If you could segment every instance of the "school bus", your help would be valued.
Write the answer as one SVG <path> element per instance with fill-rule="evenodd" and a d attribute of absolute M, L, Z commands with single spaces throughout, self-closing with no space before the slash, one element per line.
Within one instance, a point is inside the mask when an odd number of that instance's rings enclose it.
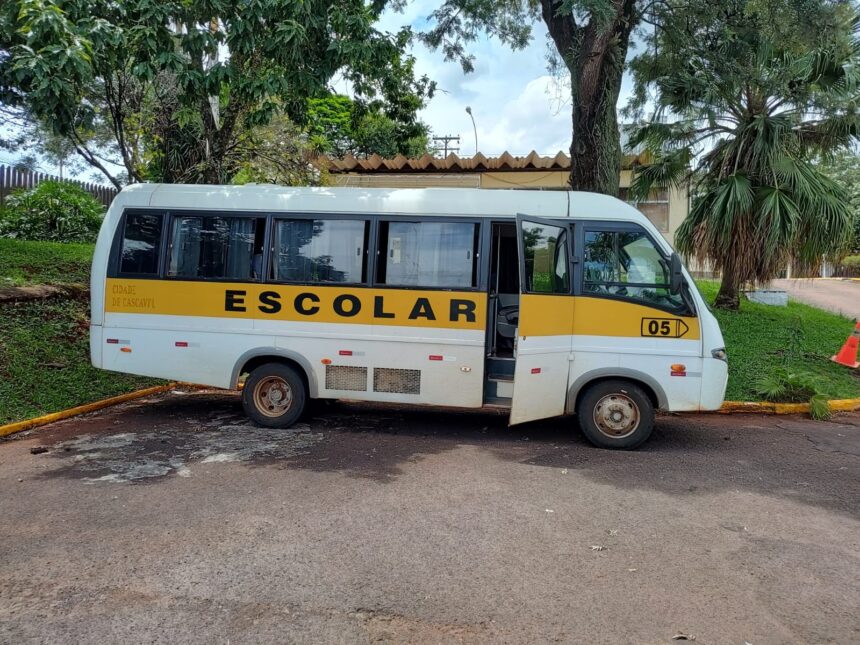
<path fill-rule="evenodd" d="M 293 188 L 273 186 L 206 186 L 141 184 L 122 189 L 107 213 L 97 241 L 92 269 L 91 358 L 94 367 L 235 390 L 244 377 L 241 399 L 248 417 L 266 427 L 288 427 L 299 418 L 309 399 L 344 399 L 465 408 L 508 408 L 510 425 L 575 413 L 586 438 L 602 448 L 633 448 L 651 435 L 656 411 L 714 410 L 722 404 L 727 378 L 727 360 L 720 328 L 676 254 L 646 217 L 628 204 L 608 196 L 581 192 L 456 189 Z"/>

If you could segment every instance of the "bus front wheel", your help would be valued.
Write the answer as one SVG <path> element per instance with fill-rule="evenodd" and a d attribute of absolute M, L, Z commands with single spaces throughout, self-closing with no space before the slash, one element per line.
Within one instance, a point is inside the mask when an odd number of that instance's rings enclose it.
<path fill-rule="evenodd" d="M 623 380 L 607 380 L 591 385 L 582 395 L 577 406 L 577 413 L 580 426 L 587 439 L 598 447 L 614 449 L 632 449 L 638 447 L 648 439 L 653 429 L 655 416 L 654 407 L 649 397 L 641 387 L 631 382 Z"/>
<path fill-rule="evenodd" d="M 303 378 L 292 367 L 279 363 L 266 363 L 252 371 L 245 382 L 242 395 L 242 402 L 245 413 L 256 423 L 265 427 L 286 428 L 295 423 L 303 412 L 308 397 Z"/>

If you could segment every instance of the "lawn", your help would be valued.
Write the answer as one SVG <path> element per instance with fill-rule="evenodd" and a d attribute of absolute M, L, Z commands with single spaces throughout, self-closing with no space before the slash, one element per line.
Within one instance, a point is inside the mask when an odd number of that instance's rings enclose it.
<path fill-rule="evenodd" d="M 0 424 L 29 418 L 142 388 L 158 381 L 97 370 L 91 366 L 89 356 L 89 299 L 85 292 L 76 296 L 58 296 L 43 300 L 0 304 Z M 82 284 L 88 286 L 93 244 L 67 244 L 0 239 L 0 287 L 37 284 Z"/>
<path fill-rule="evenodd" d="M 90 244 L 70 244 L 24 241 L 0 238 L 0 287 L 35 284 L 68 284 L 79 283 L 88 285 L 91 260 L 94 246 Z"/>
<path fill-rule="evenodd" d="M 837 352 L 853 329 L 854 323 L 850 319 L 790 300 L 788 307 L 768 306 L 742 300 L 740 312 L 714 311 L 722 329 L 729 357 L 729 381 L 726 396 L 727 400 L 758 400 L 762 398 L 756 391 L 756 384 L 761 376 L 780 366 L 795 372 L 807 372 L 815 375 L 820 382 L 822 393 L 829 398 L 847 398 L 860 397 L 860 375 L 857 371 L 832 363 L 829 358 Z M 706 300 L 712 303 L 719 285 L 715 282 L 701 281 L 697 284 Z"/>
<path fill-rule="evenodd" d="M 0 305 L 0 424 L 29 418 L 142 388 L 157 383 L 153 380 L 94 369 L 89 360 L 88 297 L 79 298 L 60 297 L 43 300 Z"/>

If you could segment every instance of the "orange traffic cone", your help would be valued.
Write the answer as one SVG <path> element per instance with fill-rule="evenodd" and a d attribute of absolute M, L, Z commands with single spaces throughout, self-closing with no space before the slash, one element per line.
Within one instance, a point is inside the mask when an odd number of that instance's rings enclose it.
<path fill-rule="evenodd" d="M 858 345 L 860 345 L 860 322 L 857 322 L 854 330 L 838 353 L 830 358 L 834 362 L 852 368 L 860 367 L 860 362 L 857 361 L 858 355 Z"/>

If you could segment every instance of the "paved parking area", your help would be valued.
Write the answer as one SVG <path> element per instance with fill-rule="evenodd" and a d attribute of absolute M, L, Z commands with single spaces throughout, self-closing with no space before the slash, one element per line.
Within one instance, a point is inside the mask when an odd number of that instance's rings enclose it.
<path fill-rule="evenodd" d="M 771 283 L 773 288 L 784 290 L 788 292 L 789 297 L 804 303 L 847 316 L 856 320 L 860 320 L 860 281 L 825 279 L 792 279 L 790 280 L 775 280 Z"/>
<path fill-rule="evenodd" d="M 352 643 L 375 642 L 446 643 L 671 643 L 684 636 L 698 643 L 847 643 L 860 641 L 860 415 L 843 415 L 827 424 L 795 417 L 732 416 L 662 417 L 650 443 L 635 453 L 591 449 L 565 419 L 508 430 L 501 415 L 332 404 L 289 432 L 266 431 L 246 423 L 235 395 L 212 393 L 176 393 L 52 425 L 0 445 L 0 643 Z"/>

